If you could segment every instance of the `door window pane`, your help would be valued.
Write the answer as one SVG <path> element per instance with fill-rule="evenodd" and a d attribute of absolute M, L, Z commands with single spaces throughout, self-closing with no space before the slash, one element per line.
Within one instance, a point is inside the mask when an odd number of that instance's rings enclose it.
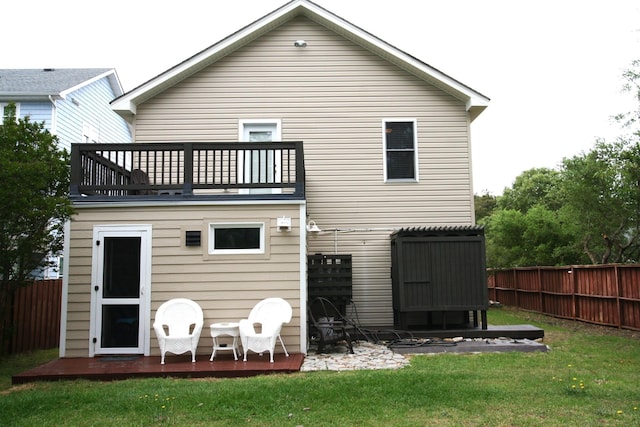
<path fill-rule="evenodd" d="M 115 348 L 138 347 L 138 333 L 139 305 L 102 305 L 102 323 L 101 348 Z"/>
<path fill-rule="evenodd" d="M 104 266 L 103 289 L 103 298 L 139 298 L 140 294 L 140 253 L 141 237 L 106 237 L 104 240 Z"/>

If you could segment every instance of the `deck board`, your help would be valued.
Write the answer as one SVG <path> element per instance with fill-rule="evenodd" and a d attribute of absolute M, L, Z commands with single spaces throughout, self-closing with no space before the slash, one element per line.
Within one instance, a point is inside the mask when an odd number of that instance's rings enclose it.
<path fill-rule="evenodd" d="M 89 358 L 61 358 L 13 376 L 12 383 L 19 384 L 36 381 L 50 381 L 84 379 L 102 381 L 120 380 L 134 378 L 164 377 L 197 378 L 217 377 L 221 378 L 240 377 L 246 377 L 266 374 L 299 372 L 304 360 L 304 354 L 296 353 L 288 357 L 283 354 L 275 354 L 273 363 L 269 362 L 268 354 L 261 356 L 257 354 L 249 354 L 247 362 L 241 360 L 235 361 L 232 355 L 219 355 L 211 363 L 206 355 L 199 355 L 195 363 L 191 362 L 189 355 L 183 356 L 167 355 L 164 365 L 160 365 L 160 356 L 109 356 Z"/>

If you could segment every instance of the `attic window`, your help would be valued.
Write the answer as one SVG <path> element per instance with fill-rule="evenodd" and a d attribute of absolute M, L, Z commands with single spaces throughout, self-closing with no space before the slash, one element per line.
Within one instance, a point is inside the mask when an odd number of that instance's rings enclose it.
<path fill-rule="evenodd" d="M 412 119 L 410 120 L 387 120 L 383 122 L 384 135 L 383 137 L 384 143 L 385 161 L 384 165 L 385 173 L 385 181 L 397 181 L 414 182 L 418 180 L 417 171 L 417 151 L 416 128 L 416 121 Z"/>

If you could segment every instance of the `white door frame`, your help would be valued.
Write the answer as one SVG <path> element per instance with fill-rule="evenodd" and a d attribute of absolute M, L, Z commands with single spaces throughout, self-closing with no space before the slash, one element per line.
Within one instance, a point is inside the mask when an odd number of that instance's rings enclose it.
<path fill-rule="evenodd" d="M 151 290 L 151 273 L 152 225 L 137 224 L 133 225 L 94 225 L 93 232 L 92 259 L 90 321 L 89 356 L 112 354 L 143 354 L 147 357 L 150 353 L 150 312 Z M 102 298 L 100 292 L 102 288 L 104 260 L 104 237 L 141 237 L 140 256 L 140 298 L 130 299 L 130 302 L 139 304 L 139 313 L 138 348 L 102 348 L 100 343 L 102 323 L 101 315 L 102 311 Z"/>
<path fill-rule="evenodd" d="M 281 119 L 240 119 L 238 127 L 238 142 L 250 142 L 250 138 L 249 133 L 251 130 L 256 131 L 272 131 L 272 137 L 269 142 L 281 142 Z M 254 166 L 246 163 L 242 152 L 240 154 L 238 162 L 238 183 L 249 182 L 247 175 L 248 170 Z M 268 179 L 275 179 L 276 184 L 280 182 L 279 175 L 281 167 L 281 158 L 278 156 L 279 150 L 272 154 L 275 156 L 276 170 L 271 172 L 276 176 L 265 177 Z M 240 189 L 240 194 L 257 193 L 281 193 L 281 188 L 273 188 L 269 189 Z M 265 173 L 269 173 L 268 167 Z"/>

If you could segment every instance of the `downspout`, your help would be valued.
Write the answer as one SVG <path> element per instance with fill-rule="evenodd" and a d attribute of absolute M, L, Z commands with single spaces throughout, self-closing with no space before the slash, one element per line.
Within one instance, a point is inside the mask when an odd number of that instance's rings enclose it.
<path fill-rule="evenodd" d="M 51 128 L 50 130 L 51 134 L 56 135 L 57 119 L 57 110 L 56 101 L 52 95 L 49 95 L 48 97 L 52 105 L 51 124 Z"/>

